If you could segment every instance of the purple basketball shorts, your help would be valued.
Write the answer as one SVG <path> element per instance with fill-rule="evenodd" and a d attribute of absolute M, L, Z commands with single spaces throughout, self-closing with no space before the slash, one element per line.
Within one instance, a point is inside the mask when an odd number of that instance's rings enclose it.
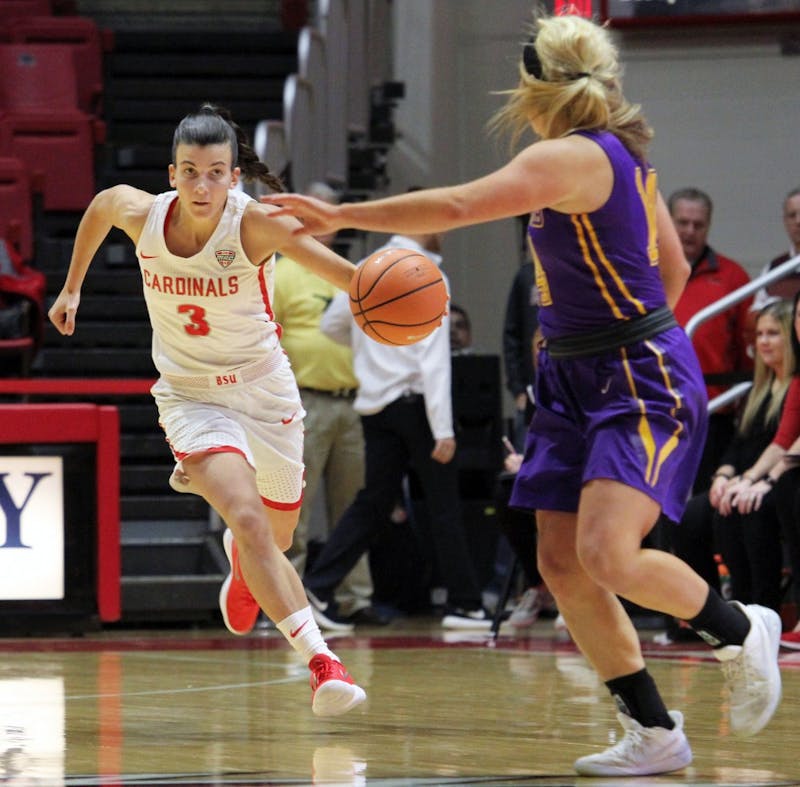
<path fill-rule="evenodd" d="M 705 442 L 707 423 L 707 400 L 702 375 L 690 342 L 681 328 L 672 328 L 654 337 L 617 350 L 586 358 L 550 359 L 545 348 L 540 352 L 536 384 L 536 408 L 528 433 L 523 464 L 517 476 L 510 502 L 511 506 L 533 510 L 577 511 L 582 485 L 593 479 L 612 479 L 639 490 L 654 499 L 668 518 L 678 522 L 693 484 Z"/>

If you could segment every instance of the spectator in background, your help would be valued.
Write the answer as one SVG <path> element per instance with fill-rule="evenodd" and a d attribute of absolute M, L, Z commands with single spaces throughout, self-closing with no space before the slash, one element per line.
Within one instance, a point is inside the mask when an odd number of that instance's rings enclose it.
<path fill-rule="evenodd" d="M 750 400 L 742 416 L 742 423 L 746 426 L 748 416 L 766 413 L 764 421 L 772 429 L 772 436 L 754 462 L 748 465 L 735 465 L 738 475 L 728 481 L 716 507 L 715 534 L 723 558 L 730 571 L 733 592 L 736 597 L 780 611 L 783 593 L 782 586 L 783 551 L 778 518 L 772 489 L 782 470 L 784 455 L 798 437 L 798 386 L 794 385 L 797 362 L 791 340 L 793 329 L 793 309 L 790 301 L 774 301 L 759 312 L 756 328 L 756 345 L 759 358 L 765 362 L 756 369 L 753 390 L 769 388 L 757 407 Z"/>
<path fill-rule="evenodd" d="M 406 472 L 413 468 L 422 488 L 437 564 L 448 595 L 447 608 L 441 624 L 445 627 L 489 630 L 492 622 L 482 606 L 480 589 L 462 522 L 452 411 L 449 316 L 445 316 L 440 329 L 418 343 L 407 346 L 387 346 L 371 340 L 361 331 L 355 329 L 346 293 L 336 296 L 321 321 L 322 331 L 338 341 L 352 345 L 359 388 L 353 407 L 361 415 L 366 449 L 365 484 L 334 529 L 304 581 L 316 619 L 323 628 L 340 623 L 333 597 L 333 591 L 389 520 Z M 408 248 L 424 253 L 440 265 L 440 234 L 393 235 L 384 248 Z"/>
<path fill-rule="evenodd" d="M 676 319 L 684 327 L 696 313 L 749 282 L 749 275 L 740 264 L 716 252 L 708 243 L 713 207 L 710 197 L 698 188 L 684 188 L 672 193 L 668 200 L 668 207 L 686 258 L 692 267 L 690 277 L 674 310 Z M 749 374 L 752 369 L 750 342 L 752 319 L 750 308 L 752 299 L 748 298 L 699 326 L 691 339 L 706 381 L 709 400 L 720 394 L 734 382 L 737 375 Z M 718 465 L 722 454 L 735 432 L 735 406 L 731 405 L 710 415 L 707 440 L 694 487 L 695 494 L 709 487 L 711 474 Z"/>
<path fill-rule="evenodd" d="M 507 299 L 502 338 L 502 346 L 507 388 L 514 400 L 514 417 L 512 441 L 516 450 L 521 452 L 524 447 L 524 440 L 531 414 L 531 399 L 528 394 L 528 388 L 533 384 L 534 368 L 531 348 L 534 335 L 538 326 L 538 305 L 533 264 L 529 259 L 520 266 L 514 277 Z"/>
<path fill-rule="evenodd" d="M 474 351 L 473 344 L 470 318 L 466 310 L 459 305 L 451 302 L 448 308 L 450 319 L 450 346 L 452 355 L 470 354 Z"/>
<path fill-rule="evenodd" d="M 783 208 L 783 217 L 784 227 L 789 240 L 789 250 L 776 257 L 761 270 L 758 275 L 762 275 L 783 264 L 793 257 L 800 253 L 800 186 L 791 190 L 784 199 Z M 771 301 L 781 299 L 792 300 L 794 296 L 800 289 L 800 265 L 794 273 L 757 291 L 753 300 L 752 309 L 758 311 Z"/>
<path fill-rule="evenodd" d="M 718 572 L 713 553 L 719 551 L 730 572 L 734 596 L 746 603 L 756 602 L 777 610 L 779 605 L 782 561 L 778 522 L 771 495 L 765 506 L 760 503 L 773 482 L 760 480 L 766 475 L 777 479 L 779 471 L 775 466 L 796 437 L 797 384 L 791 385 L 798 366 L 792 341 L 792 311 L 789 303 L 781 301 L 770 304 L 759 313 L 756 323 L 756 358 L 754 380 L 736 433 L 714 472 L 710 489 L 691 497 L 678 527 L 670 528 L 673 550 L 711 584 L 718 586 Z M 759 494 L 757 511 L 752 512 L 752 497 Z M 784 412 L 791 415 L 790 423 L 785 422 Z"/>
<path fill-rule="evenodd" d="M 364 482 L 364 443 L 360 419 L 352 406 L 358 383 L 353 369 L 352 350 L 324 336 L 319 326 L 323 314 L 338 290 L 332 284 L 287 257 L 279 257 L 275 272 L 274 313 L 283 330 L 281 342 L 291 362 L 306 412 L 304 449 L 305 483 L 304 499 L 292 545 L 286 554 L 302 577 L 307 564 L 314 504 L 318 494 L 324 493 L 325 532 L 318 534 L 318 542 L 323 543 Z M 371 599 L 373 590 L 368 559 L 365 554 L 344 578 L 336 593 L 336 600 L 343 615 L 355 621 L 378 623 L 385 621 L 372 610 Z M 307 193 L 333 204 L 339 202 L 336 192 L 325 183 L 317 182 L 310 185 Z M 315 238 L 330 248 L 334 242 L 336 233 Z"/>
<path fill-rule="evenodd" d="M 509 453 L 504 462 L 505 468 L 498 477 L 494 492 L 500 532 L 495 561 L 494 575 L 485 592 L 488 606 L 505 582 L 508 573 L 518 560 L 527 588 L 511 612 L 510 623 L 516 627 L 526 627 L 533 624 L 538 616 L 544 595 L 535 592 L 541 580 L 535 565 L 535 525 L 528 516 L 509 508 L 508 503 L 517 468 L 513 467 L 524 449 L 526 432 L 533 412 L 532 386 L 534 379 L 535 356 L 534 335 L 538 327 L 538 310 L 533 263 L 528 259 L 518 269 L 513 279 L 506 303 L 502 337 L 503 360 L 506 374 L 506 386 L 513 398 L 513 411 L 509 432 L 510 446 L 505 446 Z M 527 249 L 527 227 L 529 219 L 528 215 L 517 217 L 522 235 L 522 250 Z M 530 554 L 525 553 L 532 547 L 534 551 Z M 526 532 L 524 520 L 530 532 Z"/>
<path fill-rule="evenodd" d="M 517 601 L 509 617 L 509 624 L 516 629 L 527 628 L 533 625 L 544 610 L 555 611 L 555 603 L 538 569 L 536 553 L 536 526 L 529 513 L 512 508 L 509 503 L 514 480 L 521 466 L 524 457 L 510 441 L 505 446 L 508 452 L 505 458 L 503 471 L 498 476 L 495 497 L 499 527 L 515 555 L 525 581 L 525 590 Z M 541 332 L 537 326 L 532 337 L 529 352 L 532 359 L 532 370 L 535 375 L 538 346 L 542 339 Z M 526 393 L 528 400 L 527 412 L 531 414 L 535 406 L 532 384 Z"/>

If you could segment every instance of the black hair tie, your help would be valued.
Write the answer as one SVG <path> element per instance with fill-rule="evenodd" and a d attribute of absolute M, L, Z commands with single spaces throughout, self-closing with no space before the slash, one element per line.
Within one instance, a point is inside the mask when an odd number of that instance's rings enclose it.
<path fill-rule="evenodd" d="M 524 46 L 522 58 L 524 67 L 527 73 L 537 79 L 543 80 L 543 71 L 542 64 L 535 46 L 535 37 L 531 37 Z M 584 77 L 590 77 L 592 73 L 586 72 L 579 72 L 567 76 L 567 81 L 575 81 Z"/>
<path fill-rule="evenodd" d="M 542 79 L 542 65 L 535 47 L 535 37 L 531 37 L 525 45 L 523 49 L 523 64 L 527 73 L 537 79 Z"/>

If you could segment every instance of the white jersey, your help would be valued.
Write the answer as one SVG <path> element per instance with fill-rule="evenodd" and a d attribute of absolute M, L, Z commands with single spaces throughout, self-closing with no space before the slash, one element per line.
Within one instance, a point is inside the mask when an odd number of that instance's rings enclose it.
<path fill-rule="evenodd" d="M 252 197 L 231 189 L 219 224 L 203 249 L 192 257 L 180 257 L 171 253 L 166 246 L 165 232 L 170 213 L 177 199 L 177 191 L 157 194 L 136 247 L 142 277 L 144 294 L 153 332 L 152 355 L 156 369 L 162 374 L 190 376 L 240 368 L 279 352 L 279 327 L 274 319 L 272 304 L 275 257 L 257 267 L 249 260 L 242 247 L 240 232 L 242 216 Z"/>

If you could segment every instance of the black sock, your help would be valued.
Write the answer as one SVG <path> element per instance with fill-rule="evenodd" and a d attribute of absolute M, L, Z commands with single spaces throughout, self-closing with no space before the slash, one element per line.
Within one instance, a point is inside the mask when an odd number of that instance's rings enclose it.
<path fill-rule="evenodd" d="M 739 608 L 724 601 L 716 591 L 709 586 L 709 592 L 705 603 L 699 614 L 694 618 L 687 621 L 700 637 L 715 649 L 728 645 L 742 645 L 750 629 L 749 619 L 743 614 Z"/>
<path fill-rule="evenodd" d="M 673 729 L 675 725 L 666 708 L 653 679 L 645 668 L 635 673 L 606 681 L 606 685 L 611 693 L 618 707 L 619 711 L 631 717 L 645 727 L 662 727 L 668 729 Z"/>

